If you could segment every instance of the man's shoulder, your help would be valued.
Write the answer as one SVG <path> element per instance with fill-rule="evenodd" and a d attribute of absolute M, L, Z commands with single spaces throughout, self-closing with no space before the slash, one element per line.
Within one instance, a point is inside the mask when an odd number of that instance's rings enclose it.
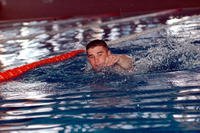
<path fill-rule="evenodd" d="M 131 70 L 132 71 L 134 67 L 133 65 L 134 65 L 133 61 L 134 63 L 134 59 L 130 56 L 123 54 L 117 56 L 120 56 L 119 62 L 116 64 L 118 65 L 126 71 L 130 71 Z"/>
<path fill-rule="evenodd" d="M 121 61 L 125 63 L 127 62 L 128 63 L 133 63 L 134 62 L 134 58 L 131 56 L 124 54 L 120 54 L 117 56 L 119 56 Z"/>
<path fill-rule="evenodd" d="M 120 58 L 124 59 L 128 59 L 129 60 L 134 58 L 130 56 L 125 54 L 119 54 L 117 55 L 121 57 Z"/>

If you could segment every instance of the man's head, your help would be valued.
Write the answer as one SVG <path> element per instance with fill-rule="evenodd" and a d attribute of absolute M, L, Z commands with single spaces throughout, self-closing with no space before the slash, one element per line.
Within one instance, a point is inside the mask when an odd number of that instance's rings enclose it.
<path fill-rule="evenodd" d="M 91 41 L 91 42 L 87 44 L 86 49 L 87 56 L 90 64 L 92 65 L 93 69 L 98 70 L 99 70 L 104 67 L 107 59 L 110 54 L 111 54 L 107 45 L 105 41 L 101 40 L 95 40 Z"/>
<path fill-rule="evenodd" d="M 86 45 L 86 51 L 88 51 L 88 49 L 98 46 L 102 46 L 106 49 L 109 50 L 109 48 L 106 42 L 102 40 L 94 40 L 90 42 Z"/>

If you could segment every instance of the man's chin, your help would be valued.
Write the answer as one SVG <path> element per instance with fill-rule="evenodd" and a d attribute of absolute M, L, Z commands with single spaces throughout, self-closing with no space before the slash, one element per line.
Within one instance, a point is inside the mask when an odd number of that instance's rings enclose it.
<path fill-rule="evenodd" d="M 102 72 L 109 71 L 111 67 L 100 67 L 93 69 L 97 72 Z"/>
<path fill-rule="evenodd" d="M 93 69 L 97 72 L 99 72 L 103 70 L 103 67 L 100 67 Z"/>
<path fill-rule="evenodd" d="M 106 68 L 103 66 L 98 66 L 93 69 L 98 72 L 103 70 L 104 69 Z"/>

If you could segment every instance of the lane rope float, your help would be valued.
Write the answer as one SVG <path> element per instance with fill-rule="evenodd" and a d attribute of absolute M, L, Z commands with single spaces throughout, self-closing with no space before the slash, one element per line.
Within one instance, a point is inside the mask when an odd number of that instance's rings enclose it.
<path fill-rule="evenodd" d="M 69 59 L 76 56 L 77 55 L 81 53 L 85 52 L 85 50 L 73 50 L 75 51 L 70 51 L 70 52 L 59 55 L 52 57 L 44 59 L 28 64 L 18 67 L 8 70 L 4 71 L 5 72 L 0 72 L 0 83 L 3 82 L 13 79 L 25 73 L 26 72 L 35 68 L 49 64 L 58 62 Z"/>

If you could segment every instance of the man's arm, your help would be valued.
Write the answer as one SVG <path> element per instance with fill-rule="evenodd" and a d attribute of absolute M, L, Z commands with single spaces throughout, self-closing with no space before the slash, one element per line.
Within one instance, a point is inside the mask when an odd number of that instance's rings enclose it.
<path fill-rule="evenodd" d="M 131 57 L 127 55 L 120 55 L 116 54 L 112 54 L 107 58 L 105 66 L 110 66 L 115 65 L 119 66 L 117 68 L 123 71 L 133 71 L 133 61 L 132 57 Z"/>
<path fill-rule="evenodd" d="M 119 59 L 116 64 L 118 64 L 120 66 L 125 70 L 130 71 L 130 70 L 133 71 L 133 60 L 130 56 L 126 55 L 116 55 L 119 56 Z"/>

